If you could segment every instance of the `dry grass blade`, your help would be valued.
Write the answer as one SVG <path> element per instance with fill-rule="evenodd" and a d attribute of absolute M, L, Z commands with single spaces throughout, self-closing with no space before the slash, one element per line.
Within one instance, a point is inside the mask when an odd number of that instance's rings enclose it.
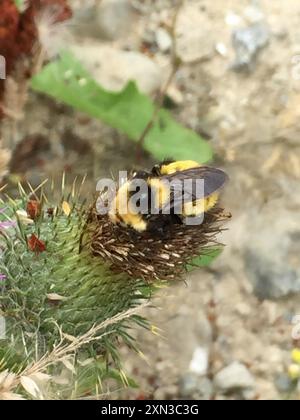
<path fill-rule="evenodd" d="M 49 381 L 51 377 L 44 372 L 51 366 L 61 362 L 72 370 L 73 366 L 69 359 L 84 345 L 93 341 L 99 340 L 106 335 L 115 333 L 113 329 L 109 331 L 104 331 L 109 327 L 135 315 L 142 311 L 149 303 L 144 303 L 136 307 L 121 313 L 99 324 L 94 326 L 83 335 L 76 337 L 70 342 L 68 337 L 61 332 L 61 340 L 53 349 L 50 353 L 47 353 L 41 358 L 32 364 L 26 367 L 23 371 L 18 374 L 11 373 L 6 370 L 0 373 L 0 400 L 9 399 L 22 399 L 23 397 L 13 392 L 20 384 L 25 390 L 29 394 L 34 398 L 39 399 L 43 398 L 42 392 L 36 382 L 38 380 Z"/>

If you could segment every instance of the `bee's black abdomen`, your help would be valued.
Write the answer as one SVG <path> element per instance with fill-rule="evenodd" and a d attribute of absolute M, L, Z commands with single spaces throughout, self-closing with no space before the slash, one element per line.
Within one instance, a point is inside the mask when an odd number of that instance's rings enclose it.
<path fill-rule="evenodd" d="M 167 238 L 168 236 L 171 232 L 174 225 L 182 224 L 182 220 L 181 219 L 178 215 L 172 214 L 168 215 L 164 214 L 159 214 L 157 215 L 151 215 L 149 219 L 148 217 L 147 232 L 150 234 L 154 237 L 161 239 L 163 238 Z"/>

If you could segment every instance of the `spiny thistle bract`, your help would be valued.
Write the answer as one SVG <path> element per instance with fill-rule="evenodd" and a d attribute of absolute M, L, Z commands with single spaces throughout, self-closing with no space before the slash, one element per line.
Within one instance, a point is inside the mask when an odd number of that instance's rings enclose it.
<path fill-rule="evenodd" d="M 109 223 L 107 218 L 99 217 L 90 211 L 90 206 L 82 201 L 74 183 L 72 190 L 68 195 L 63 187 L 62 197 L 56 206 L 50 204 L 41 186 L 34 191 L 30 188 L 28 194 L 20 185 L 20 198 L 13 200 L 8 197 L 1 202 L 0 223 L 0 320 L 5 327 L 0 336 L 0 399 L 25 397 L 42 398 L 45 391 L 48 398 L 79 398 L 101 394 L 103 380 L 111 377 L 128 385 L 128 380 L 121 367 L 118 348 L 121 340 L 136 350 L 136 343 L 128 331 L 135 324 L 148 328 L 148 322 L 138 314 L 138 309 L 148 302 L 158 283 L 148 280 L 171 279 L 182 274 L 189 260 L 202 252 L 220 229 L 217 224 L 222 218 L 220 210 L 215 210 L 207 215 L 204 223 L 194 235 L 191 230 L 177 227 L 173 237 L 166 242 L 140 238 L 136 241 L 125 231 Z M 67 367 L 69 375 L 61 380 Z"/>

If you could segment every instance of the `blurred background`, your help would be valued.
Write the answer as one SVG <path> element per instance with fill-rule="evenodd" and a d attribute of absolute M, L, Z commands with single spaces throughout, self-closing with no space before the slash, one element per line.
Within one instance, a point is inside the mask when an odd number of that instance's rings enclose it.
<path fill-rule="evenodd" d="M 111 394 L 110 398 L 274 399 L 299 398 L 300 390 L 300 325 L 300 4 L 292 0 L 273 2 L 265 0 L 185 0 L 85 0 L 28 2 L 32 10 L 26 14 L 26 2 L 16 2 L 20 12 L 27 15 L 16 28 L 10 1 L 2 0 L 0 4 L 0 54 L 6 58 L 6 73 L 0 82 L 1 121 L 0 177 L 13 195 L 19 181 L 37 185 L 45 178 L 59 179 L 64 171 L 70 184 L 76 176 L 88 175 L 84 195 L 89 197 L 95 192 L 97 180 L 126 169 L 150 167 L 162 157 L 189 158 L 204 162 L 212 158 L 212 163 L 226 170 L 231 178 L 222 196 L 222 206 L 234 216 L 219 239 L 227 246 L 210 267 L 190 274 L 185 284 L 181 283 L 160 291 L 153 303 L 161 309 L 147 308 L 144 313 L 159 330 L 136 332 L 143 358 L 122 348 L 125 370 L 138 381 L 140 388 Z M 65 51 L 62 61 L 57 57 L 61 50 Z M 130 81 L 137 83 L 126 90 Z M 162 105 L 168 113 L 160 113 Z M 97 92 L 94 82 L 102 89 Z"/>

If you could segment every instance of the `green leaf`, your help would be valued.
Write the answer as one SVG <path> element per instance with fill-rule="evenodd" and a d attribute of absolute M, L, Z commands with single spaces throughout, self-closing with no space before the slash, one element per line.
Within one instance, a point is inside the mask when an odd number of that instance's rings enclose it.
<path fill-rule="evenodd" d="M 24 2 L 24 0 L 14 0 L 15 4 L 19 10 L 22 10 Z"/>
<path fill-rule="evenodd" d="M 80 111 L 84 112 L 90 116 L 97 118 L 128 136 L 131 140 L 138 141 L 146 126 L 152 118 L 154 111 L 154 105 L 150 98 L 140 92 L 134 82 L 129 82 L 121 92 L 109 92 L 98 85 L 95 81 L 81 65 L 74 56 L 69 53 L 63 53 L 60 59 L 47 65 L 32 81 L 32 87 L 37 91 L 48 94 L 58 100 L 67 104 Z M 158 112 L 157 117 L 144 142 L 144 148 L 159 160 L 171 156 L 175 159 L 193 159 L 203 163 L 209 161 L 212 157 L 212 150 L 210 145 L 195 133 L 176 122 L 168 111 L 162 109 Z"/>
<path fill-rule="evenodd" d="M 196 267 L 206 267 L 210 265 L 222 252 L 223 248 L 221 247 L 216 247 L 207 250 L 206 254 L 202 254 L 202 255 L 193 259 L 187 267 L 187 270 L 190 271 L 194 269 L 196 265 Z"/>

